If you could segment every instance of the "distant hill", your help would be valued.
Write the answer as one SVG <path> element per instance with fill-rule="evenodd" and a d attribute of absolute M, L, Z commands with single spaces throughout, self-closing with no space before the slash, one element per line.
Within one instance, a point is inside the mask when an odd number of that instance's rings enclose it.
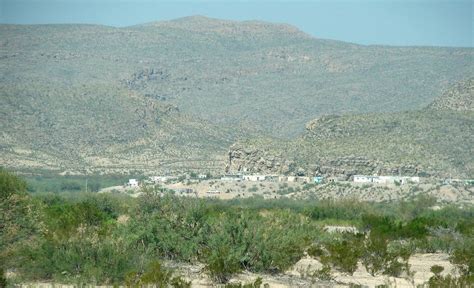
<path fill-rule="evenodd" d="M 417 111 L 339 116 L 324 116 L 309 122 L 306 126 L 306 133 L 296 140 L 282 141 L 274 139 L 254 139 L 236 143 L 230 148 L 228 171 L 252 171 L 257 172 L 336 176 L 346 178 L 356 174 L 394 174 L 445 177 L 472 177 L 474 173 L 473 145 L 474 141 L 474 112 L 470 110 L 454 111 L 447 108 L 443 110 L 437 106 L 435 111 L 432 104 L 430 108 Z M 472 85 L 468 90 L 462 82 L 447 90 L 440 100 L 459 94 L 473 95 Z"/>
<path fill-rule="evenodd" d="M 259 136 L 289 139 L 303 133 L 305 122 L 324 115 L 339 115 L 409 111 L 420 109 L 432 102 L 449 84 L 474 74 L 473 48 L 449 48 L 366 46 L 314 38 L 289 25 L 249 21 L 228 21 L 197 16 L 122 28 L 93 25 L 0 25 L 0 114 L 2 118 L 0 144 L 1 165 L 19 167 L 48 167 L 63 170 L 73 167 L 103 167 L 165 169 L 176 167 L 223 167 L 222 159 L 229 145 L 241 138 Z"/>

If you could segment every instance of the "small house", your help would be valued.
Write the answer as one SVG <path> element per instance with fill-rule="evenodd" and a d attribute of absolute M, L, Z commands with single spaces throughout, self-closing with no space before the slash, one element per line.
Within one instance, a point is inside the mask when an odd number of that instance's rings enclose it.
<path fill-rule="evenodd" d="M 156 184 L 163 183 L 168 182 L 166 181 L 176 180 L 179 178 L 175 176 L 151 176 L 150 179 L 152 182 Z"/>
<path fill-rule="evenodd" d="M 360 175 L 356 175 L 354 176 L 353 177 L 353 182 L 356 183 L 379 183 L 380 179 L 378 176 L 374 176 Z"/>
<path fill-rule="evenodd" d="M 139 187 L 139 183 L 137 179 L 129 179 L 127 183 L 126 182 L 126 186 L 133 188 L 137 188 Z"/>

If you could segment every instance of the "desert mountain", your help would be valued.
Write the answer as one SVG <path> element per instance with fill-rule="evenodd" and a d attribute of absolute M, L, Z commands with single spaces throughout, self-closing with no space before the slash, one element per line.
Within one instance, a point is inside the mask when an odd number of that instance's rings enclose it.
<path fill-rule="evenodd" d="M 345 115 L 357 113 L 395 113 L 420 109 L 432 102 L 450 84 L 473 74 L 473 48 L 459 48 L 365 46 L 311 37 L 292 26 L 254 21 L 228 21 L 197 16 L 121 28 L 93 25 L 0 25 L 0 62 L 1 136 L 0 141 L 2 165 L 20 167 L 52 167 L 56 169 L 75 167 L 164 167 L 166 163 L 195 160 L 197 166 L 223 164 L 221 159 L 230 144 L 243 137 L 266 136 L 289 139 L 303 133 L 305 122 L 324 115 Z"/>

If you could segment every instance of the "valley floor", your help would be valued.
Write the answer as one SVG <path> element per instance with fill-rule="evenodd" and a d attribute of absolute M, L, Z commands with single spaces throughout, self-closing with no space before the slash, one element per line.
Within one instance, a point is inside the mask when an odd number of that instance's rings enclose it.
<path fill-rule="evenodd" d="M 413 199 L 421 195 L 433 197 L 442 202 L 453 203 L 457 203 L 474 204 L 474 186 L 439 184 L 432 183 L 396 185 L 390 184 L 367 184 L 348 182 L 340 182 L 321 184 L 309 184 L 293 182 L 280 182 L 260 181 L 261 182 L 243 181 L 201 180 L 192 181 L 184 180 L 186 181 L 160 185 L 160 187 L 173 191 L 178 195 L 202 198 L 215 198 L 225 200 L 240 198 L 259 197 L 266 199 L 277 199 L 281 198 L 298 199 L 353 199 L 361 201 L 386 202 Z M 141 188 L 133 189 L 122 186 L 106 187 L 99 192 L 112 192 L 125 193 L 135 197 L 139 196 L 142 192 Z M 191 189 L 192 193 L 179 193 L 186 189 Z"/>

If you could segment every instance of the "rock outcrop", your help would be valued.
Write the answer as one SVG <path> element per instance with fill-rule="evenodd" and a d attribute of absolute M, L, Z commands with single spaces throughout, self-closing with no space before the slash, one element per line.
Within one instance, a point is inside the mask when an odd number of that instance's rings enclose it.
<path fill-rule="evenodd" d="M 313 161 L 296 160 L 293 153 L 285 153 L 286 149 L 277 151 L 263 147 L 258 147 L 246 146 L 242 143 L 237 143 L 232 145 L 228 153 L 228 163 L 225 170 L 229 173 L 243 172 L 252 173 L 276 174 L 306 176 L 321 175 L 328 177 L 336 177 L 342 180 L 349 180 L 351 176 L 360 174 L 367 175 L 418 175 L 429 176 L 428 173 L 418 166 L 412 165 L 406 165 L 398 166 L 388 165 L 379 160 L 374 160 L 358 156 L 344 156 L 333 158 L 323 158 Z"/>
<path fill-rule="evenodd" d="M 237 142 L 236 144 L 232 145 L 228 153 L 228 163 L 225 170 L 230 173 L 241 172 L 276 174 L 286 174 L 294 169 L 293 165 L 294 165 L 293 161 L 286 160 L 281 153 L 268 151 L 254 147 L 246 146 Z"/>

